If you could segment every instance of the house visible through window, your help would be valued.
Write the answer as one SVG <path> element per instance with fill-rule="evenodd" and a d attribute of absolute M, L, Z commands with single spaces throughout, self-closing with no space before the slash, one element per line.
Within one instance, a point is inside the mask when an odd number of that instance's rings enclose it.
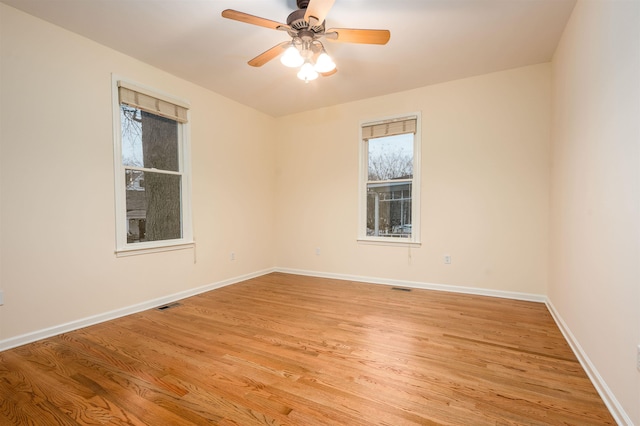
<path fill-rule="evenodd" d="M 127 83 L 118 82 L 118 101 L 119 131 L 116 140 L 116 186 L 117 246 L 118 250 L 160 247 L 191 242 L 188 178 L 188 134 L 186 130 L 188 111 L 183 102 L 174 101 Z"/>
<path fill-rule="evenodd" d="M 361 222 L 360 239 L 367 240 L 418 242 L 419 238 L 417 193 L 419 167 L 418 120 L 418 116 L 411 116 L 362 125 L 361 162 L 362 166 L 361 197 L 365 199 L 361 204 Z"/>

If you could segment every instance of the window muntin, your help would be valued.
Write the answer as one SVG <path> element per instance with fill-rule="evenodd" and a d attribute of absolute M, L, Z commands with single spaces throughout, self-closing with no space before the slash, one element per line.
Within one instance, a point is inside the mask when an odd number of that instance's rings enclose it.
<path fill-rule="evenodd" d="M 418 182 L 419 168 L 419 115 L 397 118 L 362 125 L 361 165 L 360 210 L 361 215 L 359 236 L 360 240 L 395 242 L 419 242 Z"/>
<path fill-rule="evenodd" d="M 132 250 L 154 249 L 192 243 L 190 217 L 188 154 L 188 111 L 182 102 L 174 102 L 137 86 L 117 81 L 117 103 L 119 120 L 113 125 L 117 128 L 115 145 L 116 171 L 116 181 L 117 253 Z"/>

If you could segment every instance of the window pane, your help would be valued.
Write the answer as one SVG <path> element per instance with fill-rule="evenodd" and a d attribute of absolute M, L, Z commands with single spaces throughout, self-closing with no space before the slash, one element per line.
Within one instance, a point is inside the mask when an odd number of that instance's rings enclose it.
<path fill-rule="evenodd" d="M 371 183 L 367 184 L 367 235 L 372 236 L 410 238 L 412 234 L 411 199 L 412 184 L 409 182 L 388 182 L 384 183 Z"/>
<path fill-rule="evenodd" d="M 179 171 L 178 136 L 178 122 L 125 105 L 121 105 L 122 153 L 122 159 L 123 165 L 136 167 L 153 168 L 162 170 Z"/>
<path fill-rule="evenodd" d="M 376 181 L 398 179 L 408 179 L 413 177 L 413 133 L 386 137 L 377 138 L 368 140 L 368 180 L 372 181 Z"/>
<path fill-rule="evenodd" d="M 181 176 L 131 170 L 125 170 L 126 196 L 127 243 L 176 239 L 182 238 L 181 207 Z"/>
<path fill-rule="evenodd" d="M 143 167 L 142 143 L 141 138 L 142 134 L 141 127 L 140 111 L 136 109 L 121 105 L 120 111 L 121 115 L 122 158 L 122 164 L 126 166 Z"/>

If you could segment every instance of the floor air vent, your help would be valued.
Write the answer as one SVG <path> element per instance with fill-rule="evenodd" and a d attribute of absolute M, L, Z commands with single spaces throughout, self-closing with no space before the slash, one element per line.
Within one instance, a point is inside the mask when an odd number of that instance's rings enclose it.
<path fill-rule="evenodd" d="M 393 287 L 392 286 L 392 290 L 408 292 L 409 292 L 412 290 L 409 288 Z"/>
<path fill-rule="evenodd" d="M 161 306 L 157 308 L 156 309 L 160 311 L 168 310 L 168 309 L 180 306 L 180 303 L 176 302 L 174 303 L 173 303 Z"/>

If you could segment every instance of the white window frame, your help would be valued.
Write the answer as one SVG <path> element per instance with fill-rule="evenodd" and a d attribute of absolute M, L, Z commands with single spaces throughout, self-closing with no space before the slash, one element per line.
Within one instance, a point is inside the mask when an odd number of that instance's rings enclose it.
<path fill-rule="evenodd" d="M 112 81 L 113 125 L 114 155 L 115 214 L 116 224 L 116 248 L 115 253 L 117 257 L 174 250 L 193 248 L 195 245 L 192 228 L 191 191 L 190 121 L 189 102 L 160 91 L 113 74 Z M 187 123 L 179 123 L 178 132 L 179 170 L 176 174 L 181 175 L 181 215 L 182 237 L 178 239 L 127 243 L 126 195 L 125 170 L 122 159 L 122 143 L 120 101 L 118 88 L 120 84 L 135 88 L 137 92 L 143 93 L 164 101 L 187 108 Z"/>
<path fill-rule="evenodd" d="M 406 113 L 372 120 L 360 121 L 359 126 L 359 177 L 358 204 L 359 208 L 358 235 L 357 241 L 361 243 L 367 243 L 389 245 L 399 245 L 403 246 L 412 245 L 420 246 L 420 224 L 420 197 L 421 191 L 420 187 L 421 179 L 421 112 Z M 413 168 L 411 209 L 412 219 L 412 233 L 410 238 L 367 236 L 367 193 L 368 171 L 368 141 L 363 138 L 363 127 L 394 122 L 411 118 L 416 118 L 416 131 L 414 135 L 413 154 Z"/>

